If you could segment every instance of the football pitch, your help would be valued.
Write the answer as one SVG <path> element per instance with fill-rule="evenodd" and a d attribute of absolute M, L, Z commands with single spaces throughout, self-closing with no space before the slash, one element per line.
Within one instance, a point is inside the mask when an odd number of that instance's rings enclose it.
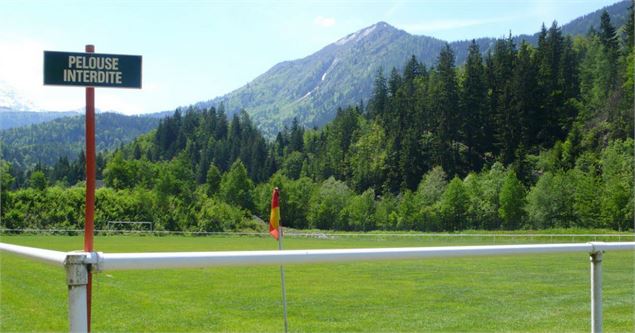
<path fill-rule="evenodd" d="M 578 253 L 361 262 L 287 265 L 285 269 L 290 332 L 422 332 L 426 331 L 461 332 L 590 332 L 590 287 L 588 254 Z M 279 266 L 241 267 L 102 272 L 94 276 L 92 327 L 94 332 L 158 331 L 163 332 L 283 332 L 283 323 Z M 68 331 L 67 306 L 67 291 L 64 269 L 0 252 L 0 332 L 48 331 Z M 149 252 L 239 250 L 276 250 L 278 244 L 269 237 L 206 236 L 96 236 L 95 249 L 104 252 Z M 603 263 L 603 306 L 604 328 L 606 332 L 635 332 L 635 254 L 631 251 L 605 252 Z M 323 238 L 285 237 L 285 249 L 349 248 L 478 245 L 494 244 L 492 238 L 408 237 L 343 237 Z M 83 242 L 80 236 L 5 235 L 0 238 L 1 242 L 65 251 L 81 249 Z M 496 244 L 513 244 L 563 242 L 562 239 L 532 238 L 521 236 L 496 240 Z"/>

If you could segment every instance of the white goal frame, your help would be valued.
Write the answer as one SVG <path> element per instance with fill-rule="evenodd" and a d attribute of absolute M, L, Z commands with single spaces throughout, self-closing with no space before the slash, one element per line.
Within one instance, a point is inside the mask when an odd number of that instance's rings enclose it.
<path fill-rule="evenodd" d="M 150 227 L 149 231 L 152 232 L 154 231 L 153 227 L 153 223 L 148 221 L 107 221 L 106 226 L 106 230 L 111 231 L 121 231 L 119 230 L 109 228 L 113 225 L 149 225 Z M 120 230 L 123 231 L 129 231 L 127 230 Z"/>
<path fill-rule="evenodd" d="M 593 333 L 602 333 L 602 254 L 606 251 L 635 250 L 635 242 L 591 242 L 585 243 L 510 245 L 469 246 L 350 249 L 310 250 L 256 251 L 181 252 L 139 253 L 64 252 L 0 243 L 0 251 L 5 251 L 59 266 L 65 267 L 67 274 L 70 332 L 84 332 L 88 329 L 87 314 L 87 291 L 88 271 L 99 272 L 118 270 L 129 270 L 198 267 L 298 264 L 321 262 L 337 262 L 371 260 L 420 259 L 433 258 L 510 255 L 531 255 L 551 253 L 587 253 L 590 259 L 591 299 L 591 329 Z"/>

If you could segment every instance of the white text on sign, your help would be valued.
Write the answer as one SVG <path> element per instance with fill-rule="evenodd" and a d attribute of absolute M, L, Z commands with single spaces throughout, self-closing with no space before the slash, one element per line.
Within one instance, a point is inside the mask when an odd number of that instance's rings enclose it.
<path fill-rule="evenodd" d="M 64 74 L 63 76 L 64 82 L 77 82 L 86 84 L 95 83 L 120 84 L 122 83 L 122 72 L 119 71 L 119 59 L 115 57 L 103 57 L 77 56 L 73 55 L 68 57 L 68 68 L 64 70 Z"/>

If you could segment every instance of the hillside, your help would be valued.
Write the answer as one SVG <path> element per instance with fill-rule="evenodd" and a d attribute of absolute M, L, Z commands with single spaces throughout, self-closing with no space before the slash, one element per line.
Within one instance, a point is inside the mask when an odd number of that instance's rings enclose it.
<path fill-rule="evenodd" d="M 612 24 L 617 27 L 624 25 L 628 18 L 628 9 L 631 3 L 629 0 L 625 0 L 606 7 L 589 14 L 583 16 L 575 19 L 567 24 L 563 26 L 563 33 L 571 35 L 584 35 L 592 28 L 597 31 L 600 29 L 600 18 L 603 11 L 606 10 L 611 18 Z"/>
<path fill-rule="evenodd" d="M 388 69 L 400 65 L 410 54 L 415 54 L 429 65 L 444 45 L 443 41 L 428 37 L 417 37 L 395 28 L 384 22 L 380 22 L 343 38 L 302 59 L 279 63 L 243 87 L 229 94 L 211 101 L 198 104 L 199 108 L 224 102 L 229 114 L 243 108 L 248 112 L 258 126 L 270 135 L 275 135 L 281 124 L 288 124 L 296 116 L 300 123 L 309 126 L 322 126 L 332 118 L 337 107 L 357 103 L 362 98 L 367 97 L 372 87 L 372 79 L 380 68 Z"/>
<path fill-rule="evenodd" d="M 297 118 L 299 123 L 307 127 L 322 126 L 334 117 L 337 108 L 356 104 L 369 99 L 375 75 L 381 69 L 387 74 L 392 67 L 402 69 L 404 60 L 413 54 L 426 66 L 434 65 L 437 56 L 446 42 L 432 37 L 411 35 L 384 22 L 383 21 L 346 36 L 313 54 L 301 59 L 279 63 L 246 85 L 225 95 L 208 101 L 196 103 L 196 107 L 205 108 L 223 103 L 229 115 L 245 109 L 265 135 L 272 137 L 285 125 L 290 125 L 293 118 Z M 585 34 L 591 26 L 597 27 L 602 9 L 561 26 L 565 34 Z M 624 22 L 629 4 L 627 0 L 606 8 L 617 26 L 621 26 Z M 463 64 L 466 58 L 469 41 L 457 41 L 449 43 L 455 54 L 457 64 Z M 476 40 L 483 55 L 491 50 L 495 42 L 494 38 L 481 38 Z M 514 38 L 517 44 L 523 39 L 535 45 L 538 33 L 531 36 L 518 36 Z M 545 22 L 548 28 L 551 22 Z M 501 37 L 506 31 L 501 30 Z"/>
<path fill-rule="evenodd" d="M 44 123 L 0 131 L 0 136 L 2 159 L 11 162 L 16 168 L 27 169 L 39 162 L 47 165 L 51 165 L 64 156 L 71 160 L 75 159 L 84 147 L 85 133 L 85 122 L 84 115 L 60 118 Z M 138 136 L 155 128 L 159 122 L 158 118 L 139 116 L 129 116 L 113 113 L 98 113 L 96 117 L 96 143 L 98 151 L 112 149 L 132 140 Z"/>

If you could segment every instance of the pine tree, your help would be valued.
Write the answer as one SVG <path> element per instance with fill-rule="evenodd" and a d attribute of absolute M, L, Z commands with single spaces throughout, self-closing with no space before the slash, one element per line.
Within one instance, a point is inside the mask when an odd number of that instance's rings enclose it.
<path fill-rule="evenodd" d="M 454 64 L 454 53 L 447 43 L 440 53 L 438 59 L 437 70 L 438 74 L 436 83 L 437 87 L 436 98 L 434 106 L 436 129 L 436 134 L 439 138 L 440 146 L 437 153 L 440 159 L 440 163 L 450 176 L 458 173 L 458 159 L 457 142 L 459 138 L 459 125 L 457 117 L 458 107 L 458 90 L 456 74 Z"/>
<path fill-rule="evenodd" d="M 386 111 L 386 107 L 388 96 L 388 92 L 386 80 L 383 74 L 383 68 L 379 68 L 376 75 L 374 83 L 373 94 L 370 103 L 369 118 L 372 119 L 381 118 Z"/>
<path fill-rule="evenodd" d="M 141 150 L 139 144 L 136 142 L 135 142 L 133 150 L 133 158 L 136 159 L 140 159 L 141 157 Z"/>
<path fill-rule="evenodd" d="M 221 174 L 219 169 L 214 165 L 210 163 L 208 170 L 206 174 L 206 187 L 207 185 L 206 192 L 209 198 L 218 192 L 220 188 L 221 178 Z"/>
<path fill-rule="evenodd" d="M 601 15 L 600 22 L 600 29 L 599 33 L 600 39 L 605 48 L 607 55 L 615 56 L 618 54 L 612 53 L 617 51 L 619 47 L 619 43 L 618 38 L 615 27 L 612 25 L 610 17 L 607 11 L 605 9 Z"/>
<path fill-rule="evenodd" d="M 519 120 L 512 107 L 514 95 L 513 84 L 513 74 L 515 65 L 516 51 L 511 35 L 505 40 L 498 40 L 495 46 L 495 51 L 493 59 L 493 67 L 496 86 L 492 89 L 497 89 L 497 98 L 496 109 L 492 110 L 494 115 L 495 131 L 494 138 L 495 140 L 494 145 L 500 156 L 501 161 L 505 164 L 512 163 L 515 150 L 519 143 L 520 129 Z"/>
<path fill-rule="evenodd" d="M 58 160 L 53 167 L 51 178 L 52 181 L 60 181 L 63 183 L 68 183 L 71 176 L 71 169 L 69 161 L 66 156 L 61 156 Z M 71 185 L 73 184 L 68 184 Z"/>
<path fill-rule="evenodd" d="M 415 190 L 423 172 L 429 168 L 429 162 L 423 158 L 420 142 L 424 115 L 417 100 L 416 91 L 426 88 L 420 86 L 425 83 L 424 75 L 425 67 L 417 61 L 416 57 L 413 55 L 405 65 L 403 77 L 403 84 L 399 89 L 394 103 L 398 110 L 397 114 L 400 131 L 394 133 L 398 138 L 401 148 L 399 152 L 399 172 L 401 176 L 401 181 L 400 188 L 403 190 L 408 189 Z"/>
<path fill-rule="evenodd" d="M 221 102 L 221 104 L 218 110 L 217 115 L 215 131 L 214 136 L 216 140 L 223 140 L 227 137 L 228 129 L 228 124 L 227 117 L 224 111 L 224 106 Z"/>
<path fill-rule="evenodd" d="M 602 14 L 600 22 L 600 30 L 599 34 L 600 40 L 603 46 L 604 55 L 607 59 L 609 64 L 607 77 L 610 79 L 606 88 L 607 94 L 616 87 L 618 75 L 617 74 L 618 67 L 619 45 L 618 38 L 616 31 L 611 22 L 608 12 L 605 10 Z"/>
<path fill-rule="evenodd" d="M 627 21 L 624 26 L 625 36 L 624 47 L 625 45 L 625 54 L 631 52 L 633 48 L 635 40 L 635 16 L 634 9 L 635 3 L 631 3 L 631 5 L 629 8 Z"/>
<path fill-rule="evenodd" d="M 267 171 L 265 167 L 267 158 L 267 145 L 264 138 L 261 136 L 255 137 L 255 142 L 251 146 L 251 161 L 250 170 L 249 174 L 252 179 L 257 182 L 262 182 L 269 178 L 272 174 Z"/>
<path fill-rule="evenodd" d="M 392 71 L 391 69 L 390 77 L 388 81 L 388 89 L 390 96 L 394 98 L 396 96 L 397 92 L 397 91 L 402 84 L 402 78 L 396 68 L 393 67 Z"/>
<path fill-rule="evenodd" d="M 561 59 L 564 40 L 561 29 L 554 20 L 552 25 L 546 33 L 545 38 L 539 38 L 539 43 L 537 51 L 538 71 L 539 95 L 541 106 L 539 120 L 540 119 L 542 127 L 537 136 L 544 147 L 549 147 L 557 140 L 563 138 L 565 134 L 561 126 L 564 101 L 563 87 L 560 78 L 562 77 L 561 68 Z"/>
<path fill-rule="evenodd" d="M 210 161 L 209 156 L 208 154 L 204 152 L 201 157 L 201 161 L 198 165 L 197 176 L 197 182 L 198 184 L 202 184 L 205 182 L 207 175 L 208 170 L 210 166 Z"/>
<path fill-rule="evenodd" d="M 73 175 L 70 180 L 69 178 L 69 183 L 74 183 L 85 180 L 86 178 L 86 158 L 84 150 L 81 150 L 79 156 L 77 159 L 73 164 Z"/>
<path fill-rule="evenodd" d="M 487 105 L 487 87 L 485 74 L 485 70 L 478 44 L 473 40 L 469 47 L 467 59 L 465 67 L 465 79 L 462 86 L 461 95 L 462 136 L 462 140 L 468 147 L 467 158 L 469 170 L 481 170 L 483 163 L 483 156 L 487 148 L 485 140 L 485 129 L 484 122 L 486 121 Z"/>
<path fill-rule="evenodd" d="M 530 45 L 523 41 L 520 46 L 513 74 L 512 83 L 512 89 L 513 93 L 512 102 L 512 113 L 516 115 L 519 126 L 519 143 L 525 147 L 532 147 L 536 143 L 536 137 L 540 126 L 539 122 L 539 105 L 536 96 L 538 95 L 537 68 L 532 56 L 532 50 Z"/>
<path fill-rule="evenodd" d="M 231 124 L 229 128 L 229 134 L 227 138 L 227 142 L 229 146 L 229 157 L 230 161 L 233 161 L 240 157 L 241 143 L 241 124 L 239 118 L 236 113 L 232 118 Z"/>
<path fill-rule="evenodd" d="M 302 152 L 304 144 L 304 127 L 300 126 L 298 120 L 294 117 L 290 131 L 291 131 L 289 141 L 289 148 L 290 152 L 293 151 L 298 151 Z"/>
<path fill-rule="evenodd" d="M 413 83 L 414 79 L 421 76 L 423 71 L 422 70 L 423 64 L 419 63 L 415 55 L 412 55 L 410 59 L 406 64 L 404 68 L 403 78 L 404 82 L 409 83 Z"/>
<path fill-rule="evenodd" d="M 488 93 L 487 98 L 488 102 L 487 109 L 487 115 L 484 124 L 484 150 L 487 152 L 495 153 L 496 148 L 494 145 L 495 139 L 494 139 L 496 119 L 496 111 L 498 107 L 499 96 L 500 94 L 498 86 L 499 86 L 498 79 L 495 74 L 494 61 L 491 51 L 488 52 L 485 58 L 485 75 L 488 88 Z"/>

